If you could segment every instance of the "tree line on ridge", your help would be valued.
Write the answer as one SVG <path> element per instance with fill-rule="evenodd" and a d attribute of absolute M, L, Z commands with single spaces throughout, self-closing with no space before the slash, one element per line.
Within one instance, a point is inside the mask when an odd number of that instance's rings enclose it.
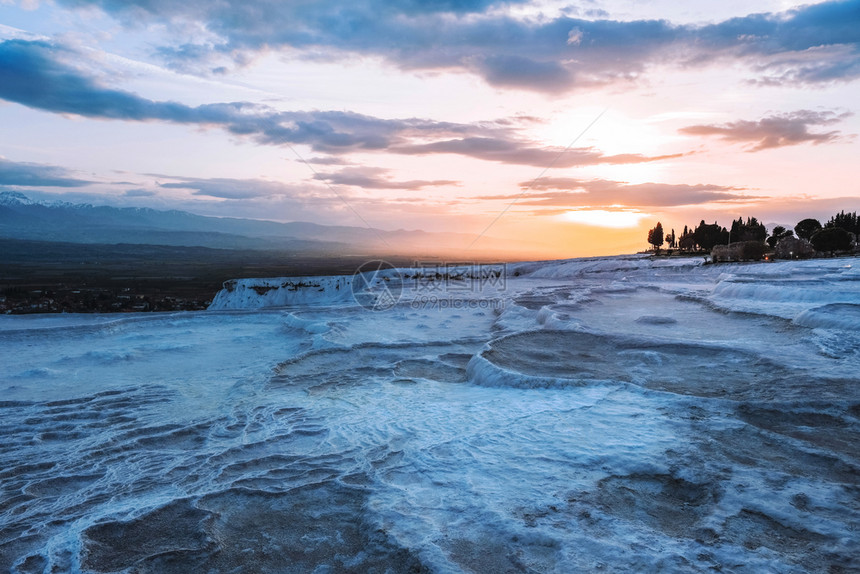
<path fill-rule="evenodd" d="M 684 252 L 710 252 L 714 260 L 758 260 L 769 254 L 777 258 L 808 258 L 820 253 L 832 254 L 857 248 L 857 238 L 860 234 L 860 222 L 856 212 L 847 213 L 842 211 L 823 224 L 814 218 L 807 218 L 800 221 L 791 230 L 777 224 L 769 234 L 764 224 L 758 221 L 756 217 L 740 218 L 731 222 L 730 228 L 722 227 L 716 222 L 709 224 L 703 220 L 694 229 L 685 225 L 682 235 L 676 236 L 674 228 L 666 235 L 660 222 L 648 231 L 647 240 L 657 253 L 666 242 L 669 249 Z"/>

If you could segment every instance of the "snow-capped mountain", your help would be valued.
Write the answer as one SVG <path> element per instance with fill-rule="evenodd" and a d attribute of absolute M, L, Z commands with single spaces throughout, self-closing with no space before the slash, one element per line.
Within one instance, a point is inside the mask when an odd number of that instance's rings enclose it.
<path fill-rule="evenodd" d="M 12 206 L 33 205 L 37 203 L 23 194 L 19 192 L 5 191 L 7 192 L 0 192 L 0 206 Z"/>

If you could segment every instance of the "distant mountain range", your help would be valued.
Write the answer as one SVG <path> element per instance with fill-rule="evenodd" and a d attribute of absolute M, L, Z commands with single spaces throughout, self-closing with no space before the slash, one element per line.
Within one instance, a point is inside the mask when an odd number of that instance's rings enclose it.
<path fill-rule="evenodd" d="M 94 244 L 137 244 L 204 247 L 226 249 L 276 250 L 315 255 L 383 253 L 387 254 L 438 255 L 464 250 L 475 237 L 467 234 L 433 233 L 421 231 L 386 231 L 368 228 L 343 226 L 328 226 L 305 222 L 283 223 L 248 219 L 209 217 L 176 210 L 164 211 L 147 208 L 122 208 L 63 202 L 37 202 L 18 192 L 0 192 L 0 238 Z"/>

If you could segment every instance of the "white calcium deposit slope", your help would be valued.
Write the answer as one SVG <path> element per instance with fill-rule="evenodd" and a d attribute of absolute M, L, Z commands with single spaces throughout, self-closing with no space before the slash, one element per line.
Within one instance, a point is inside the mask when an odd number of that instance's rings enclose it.
<path fill-rule="evenodd" d="M 234 280 L 216 298 L 210 311 L 200 313 L 0 317 L 0 570 L 18 572 L 750 572 L 844 572 L 860 569 L 860 259 L 838 259 L 752 264 L 702 265 L 702 260 L 620 257 L 506 265 L 503 269 L 387 270 L 370 286 L 397 298 L 372 312 L 353 300 L 353 277 Z"/>

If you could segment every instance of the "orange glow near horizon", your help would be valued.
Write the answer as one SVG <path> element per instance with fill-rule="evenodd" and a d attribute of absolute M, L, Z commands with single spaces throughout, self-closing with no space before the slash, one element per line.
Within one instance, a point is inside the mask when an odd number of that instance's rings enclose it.
<path fill-rule="evenodd" d="M 315 3 L 313 11 L 284 2 L 257 12 L 226 1 L 216 10 L 188 10 L 168 1 L 155 13 L 115 9 L 86 14 L 106 30 L 145 15 L 150 20 L 101 37 L 85 31 L 78 2 L 0 2 L 4 19 L 0 29 L 0 68 L 10 79 L 0 87 L 0 188 L 40 200 L 188 212 L 202 216 L 425 232 L 394 248 L 418 245 L 424 251 L 478 250 L 543 258 L 628 253 L 647 249 L 647 231 L 661 221 L 666 235 L 705 222 L 727 226 L 739 216 L 788 227 L 809 216 L 825 222 L 839 211 L 860 211 L 860 115 L 857 111 L 857 51 L 818 20 L 820 7 L 774 1 L 752 13 L 743 3 L 684 5 L 604 2 L 602 17 L 582 18 L 571 36 L 568 8 L 553 2 L 428 3 L 419 10 L 394 4 L 374 16 L 386 22 L 372 39 L 364 27 L 345 26 L 334 35 L 328 24 L 352 12 L 335 4 Z M 179 58 L 172 25 L 174 18 L 210 32 Z M 640 32 L 645 22 L 664 29 L 668 42 Z M 715 59 L 708 46 L 720 29 L 726 46 Z M 787 33 L 809 39 L 811 47 L 801 52 Z M 763 35 L 733 33 L 739 21 Z M 250 17 L 255 14 L 274 18 L 278 25 Z M 311 35 L 282 32 L 294 25 Z M 319 46 L 295 39 L 317 37 Z M 779 21 L 794 23 L 770 30 Z"/>
<path fill-rule="evenodd" d="M 512 259 L 547 259 L 581 257 L 635 253 L 647 248 L 646 238 L 648 229 L 656 224 L 656 220 L 641 220 L 632 227 L 611 227 L 575 223 L 565 219 L 563 214 L 547 216 L 519 213 L 511 213 L 500 219 L 470 250 L 463 252 L 477 255 L 491 249 L 496 253 Z"/>
<path fill-rule="evenodd" d="M 613 229 L 627 229 L 637 227 L 642 219 L 653 217 L 649 214 L 633 210 L 582 209 L 584 210 L 572 210 L 558 216 L 564 220 L 589 226 Z"/>

